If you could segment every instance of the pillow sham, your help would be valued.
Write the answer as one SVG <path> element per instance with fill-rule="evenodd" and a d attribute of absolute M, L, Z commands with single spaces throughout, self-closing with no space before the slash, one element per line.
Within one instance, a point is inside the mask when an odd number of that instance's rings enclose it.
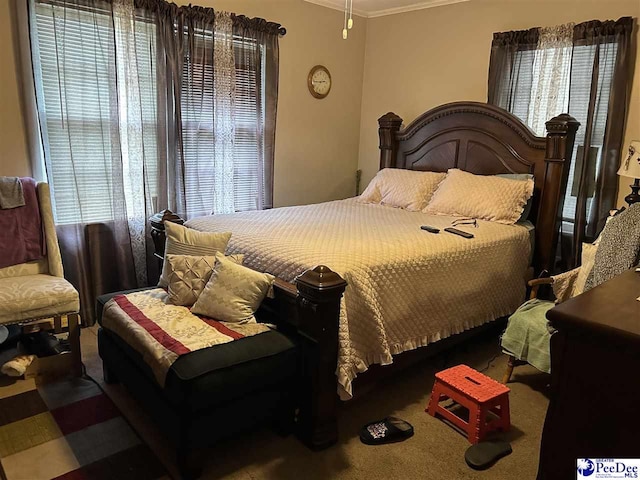
<path fill-rule="evenodd" d="M 167 286 L 169 302 L 174 305 L 191 306 L 196 302 L 210 278 L 215 266 L 216 260 L 215 256 L 205 256 L 177 255 L 169 254 L 165 256 L 169 264 L 168 287 Z M 225 257 L 233 262 L 242 265 L 244 255 L 238 254 Z"/>
<path fill-rule="evenodd" d="M 378 175 L 382 172 L 380 170 L 373 179 L 369 183 L 365 190 L 364 190 L 356 200 L 362 203 L 368 203 L 379 204 L 381 200 L 381 196 L 379 188 L 380 179 Z"/>
<path fill-rule="evenodd" d="M 206 316 L 221 321 L 237 323 L 255 323 L 254 314 L 271 288 L 275 277 L 267 273 L 261 273 L 235 263 L 228 259 L 221 253 L 215 254 L 216 262 L 213 272 L 203 291 L 191 309 L 193 313 Z"/>
<path fill-rule="evenodd" d="M 164 288 L 168 286 L 169 267 L 166 258 L 167 254 L 183 255 L 212 256 L 219 252 L 224 252 L 231 237 L 231 232 L 221 233 L 200 232 L 172 222 L 164 222 L 166 239 L 165 244 L 165 258 L 158 286 Z"/>
<path fill-rule="evenodd" d="M 421 211 L 426 207 L 434 192 L 446 175 L 446 173 L 418 171 L 394 168 L 386 168 L 379 171 L 360 197 L 360 201 L 364 203 L 374 203 L 401 208 L 411 211 Z"/>
<path fill-rule="evenodd" d="M 535 180 L 533 174 L 514 174 L 510 173 L 508 174 L 501 174 L 495 175 L 499 177 L 516 180 L 526 180 L 531 179 L 535 184 Z M 528 220 L 532 208 L 533 202 L 533 194 L 528 200 L 518 221 L 519 222 L 523 222 Z"/>
<path fill-rule="evenodd" d="M 534 183 L 532 179 L 522 180 L 516 180 L 490 176 L 476 175 L 457 169 L 450 169 L 434 194 L 430 202 L 423 211 L 430 214 L 460 216 L 487 220 L 505 224 L 515 224 L 522 214 L 527 201 L 533 195 Z"/>

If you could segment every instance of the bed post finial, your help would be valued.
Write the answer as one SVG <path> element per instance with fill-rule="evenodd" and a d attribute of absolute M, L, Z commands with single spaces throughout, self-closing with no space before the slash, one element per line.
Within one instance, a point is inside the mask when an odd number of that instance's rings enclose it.
<path fill-rule="evenodd" d="M 301 274 L 295 281 L 298 291 L 298 301 L 299 329 L 308 341 L 301 342 L 304 369 L 302 394 L 298 424 L 298 434 L 303 442 L 313 449 L 322 449 L 334 444 L 338 440 L 337 417 L 338 400 L 336 375 L 338 352 L 338 335 L 341 299 L 347 285 L 345 280 L 326 266 L 320 265 Z"/>
<path fill-rule="evenodd" d="M 540 271 L 544 269 L 554 273 L 556 248 L 558 241 L 565 195 L 576 133 L 580 124 L 575 118 L 568 114 L 561 114 L 546 122 L 547 135 L 545 160 L 546 168 L 536 227 L 536 243 L 541 246 L 536 248 L 537 258 L 533 261 Z"/>
<path fill-rule="evenodd" d="M 398 144 L 396 135 L 400 129 L 403 121 L 401 117 L 391 112 L 389 112 L 378 119 L 379 127 L 380 168 L 396 167 L 396 160 Z"/>

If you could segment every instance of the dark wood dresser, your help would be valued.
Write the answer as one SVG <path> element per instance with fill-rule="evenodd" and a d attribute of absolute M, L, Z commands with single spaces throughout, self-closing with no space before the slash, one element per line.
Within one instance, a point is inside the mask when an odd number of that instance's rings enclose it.
<path fill-rule="evenodd" d="M 551 396 L 543 431 L 537 480 L 569 479 L 576 478 L 576 458 L 640 458 L 640 319 L 640 274 L 631 270 L 591 290 L 559 305 L 546 314 L 558 332 L 551 339 Z"/>

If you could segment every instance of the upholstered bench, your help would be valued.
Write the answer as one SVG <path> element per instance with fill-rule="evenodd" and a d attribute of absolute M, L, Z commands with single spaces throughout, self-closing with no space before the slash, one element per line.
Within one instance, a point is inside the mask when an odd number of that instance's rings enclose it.
<path fill-rule="evenodd" d="M 198 447 L 209 446 L 222 439 L 253 427 L 261 423 L 271 422 L 281 429 L 291 428 L 294 422 L 295 394 L 299 391 L 298 352 L 295 338 L 274 330 L 188 353 L 179 357 L 170 367 L 163 388 L 158 384 L 151 369 L 139 353 L 115 333 L 103 325 L 103 308 L 110 299 L 119 293 L 132 293 L 128 291 L 102 295 L 97 302 L 97 316 L 102 328 L 98 332 L 99 353 L 103 361 L 106 383 L 120 381 L 144 407 L 177 447 L 179 468 L 185 477 L 193 473 L 187 466 L 187 453 Z"/>

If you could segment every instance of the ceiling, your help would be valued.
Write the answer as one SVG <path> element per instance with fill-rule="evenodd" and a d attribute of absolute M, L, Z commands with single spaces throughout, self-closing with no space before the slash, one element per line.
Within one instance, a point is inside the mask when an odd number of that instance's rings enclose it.
<path fill-rule="evenodd" d="M 353 0 L 353 10 L 356 15 L 369 18 L 378 17 L 439 6 L 470 1 L 471 0 L 372 0 Z M 304 0 L 304 1 L 334 9 L 344 11 L 345 0 Z"/>

